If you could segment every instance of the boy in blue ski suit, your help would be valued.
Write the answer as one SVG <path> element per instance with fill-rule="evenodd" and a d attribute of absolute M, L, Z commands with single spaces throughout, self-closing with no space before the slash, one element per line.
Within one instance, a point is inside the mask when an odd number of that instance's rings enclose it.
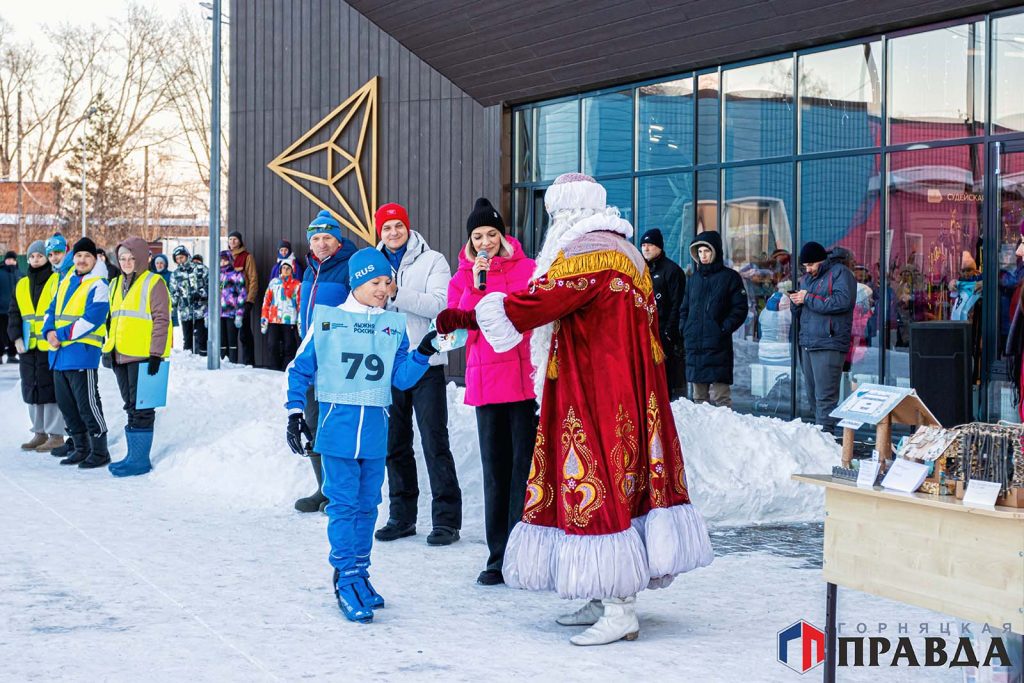
<path fill-rule="evenodd" d="M 385 310 L 392 269 L 382 253 L 367 247 L 353 255 L 349 262 L 350 295 L 339 307 L 315 306 L 297 355 L 287 369 L 288 444 L 295 453 L 303 454 L 302 436 L 310 440 L 310 431 L 303 415 L 308 389 L 315 381 L 319 418 L 314 450 L 322 455 L 323 493 L 327 498 L 328 534 L 331 550 L 329 561 L 334 568 L 334 590 L 340 608 L 348 620 L 366 623 L 372 621 L 374 608 L 384 607 L 384 601 L 369 582 L 370 553 L 385 470 L 391 385 L 403 391 L 412 387 L 428 369 L 429 357 L 437 352 L 430 342 L 437 334 L 431 331 L 410 354 L 404 314 Z"/>

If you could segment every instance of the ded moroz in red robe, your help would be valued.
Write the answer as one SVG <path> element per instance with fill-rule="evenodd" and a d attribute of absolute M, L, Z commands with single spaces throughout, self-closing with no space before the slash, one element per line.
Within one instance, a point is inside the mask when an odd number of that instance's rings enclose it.
<path fill-rule="evenodd" d="M 505 554 L 503 574 L 509 586 L 535 590 L 556 590 L 563 598 L 625 598 L 645 588 L 666 587 L 675 575 L 710 564 L 714 556 L 702 515 L 690 504 L 681 449 L 670 406 L 651 279 L 641 254 L 623 235 L 632 235 L 632 227 L 621 219 L 595 215 L 577 224 L 547 273 L 531 281 L 527 292 L 487 295 L 476 308 L 479 327 L 496 349 L 514 343 L 524 331 L 555 321 L 549 358 L 545 372 L 540 418 L 522 520 L 513 530 Z"/>

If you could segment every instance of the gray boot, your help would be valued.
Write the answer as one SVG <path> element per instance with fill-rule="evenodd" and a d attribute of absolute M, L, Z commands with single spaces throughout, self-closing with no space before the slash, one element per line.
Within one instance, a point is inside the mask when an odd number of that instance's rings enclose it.
<path fill-rule="evenodd" d="M 321 505 L 325 504 L 327 500 L 322 493 L 323 478 L 321 456 L 315 453 L 310 455 L 309 459 L 313 468 L 318 487 L 316 492 L 310 496 L 298 499 L 294 505 L 295 509 L 303 513 L 317 512 L 321 510 Z"/>

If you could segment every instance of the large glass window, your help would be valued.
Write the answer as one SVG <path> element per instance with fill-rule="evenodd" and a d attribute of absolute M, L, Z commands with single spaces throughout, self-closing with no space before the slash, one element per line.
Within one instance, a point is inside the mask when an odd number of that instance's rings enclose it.
<path fill-rule="evenodd" d="M 965 320 L 973 322 L 980 336 L 982 280 L 981 276 L 982 246 L 980 227 L 983 222 L 984 162 L 981 144 L 891 153 L 889 157 L 887 178 L 888 226 L 885 249 L 891 306 L 885 314 L 890 352 L 888 356 L 887 381 L 909 387 L 910 324 L 917 322 L 936 320 Z M 979 335 L 974 342 L 975 373 L 980 370 L 980 339 Z"/>
<path fill-rule="evenodd" d="M 584 127 L 583 132 L 584 172 L 593 176 L 598 176 L 632 171 L 633 165 L 633 90 L 627 90 L 583 99 Z"/>
<path fill-rule="evenodd" d="M 639 122 L 637 130 L 638 170 L 649 170 L 692 165 L 693 161 L 694 112 L 693 103 L 693 78 L 684 78 L 640 87 L 638 95 L 639 109 Z"/>
<path fill-rule="evenodd" d="M 809 153 L 876 146 L 880 145 L 880 123 L 882 92 L 880 42 L 871 42 L 807 55 L 799 58 L 800 128 L 801 152 Z"/>
<path fill-rule="evenodd" d="M 888 121 L 889 129 L 889 144 L 902 144 L 929 140 L 950 139 L 981 134 L 984 117 L 984 23 L 977 22 L 894 38 L 889 43 Z"/>
<path fill-rule="evenodd" d="M 579 171 L 579 104 L 576 100 L 539 107 L 535 111 L 537 136 L 536 149 L 536 178 L 541 181 L 552 180 L 562 173 Z"/>
<path fill-rule="evenodd" d="M 788 335 L 788 328 L 770 325 L 773 321 L 762 321 L 771 328 L 771 336 L 763 349 L 761 343 L 761 314 L 766 307 L 775 304 L 773 296 L 784 282 L 792 255 L 792 229 L 794 177 L 791 162 L 726 169 L 721 228 L 726 265 L 738 271 L 743 281 L 747 299 L 748 316 L 744 324 L 733 336 L 734 354 L 734 383 L 732 393 L 734 406 L 747 412 L 789 415 L 789 401 L 782 405 L 770 399 L 777 382 L 790 382 L 789 351 L 772 343 L 780 343 L 783 334 Z"/>
<path fill-rule="evenodd" d="M 857 280 L 852 342 L 847 356 L 842 391 L 870 381 L 908 386 L 911 326 L 934 320 L 967 320 L 972 325 L 973 380 L 984 385 L 975 395 L 990 418 L 1015 416 L 1011 387 L 1001 380 L 1011 311 L 1024 288 L 1024 265 L 1014 256 L 1024 215 L 1024 151 L 1015 138 L 1024 135 L 1024 12 L 883 35 L 856 43 L 799 50 L 756 63 L 726 65 L 513 109 L 510 156 L 513 214 L 531 254 L 540 246 L 548 219 L 543 207 L 544 190 L 558 174 L 580 170 L 593 176 L 607 189 L 608 201 L 641 233 L 655 227 L 663 231 L 667 255 L 692 274 L 688 248 L 696 232 L 720 231 L 727 265 L 741 275 L 746 295 L 747 320 L 734 337 L 734 408 L 788 418 L 791 406 L 805 404 L 799 372 L 791 378 L 797 348 L 786 292 L 802 274 L 796 260 L 801 245 L 813 240 L 842 255 Z M 983 156 L 998 144 L 1001 155 L 986 164 Z M 984 201 L 999 202 L 987 214 Z"/>
<path fill-rule="evenodd" d="M 659 228 L 663 232 L 666 256 L 685 267 L 687 261 L 684 257 L 684 251 L 688 246 L 693 233 L 692 221 L 686 221 L 687 217 L 692 217 L 693 189 L 691 172 L 639 177 L 638 186 L 638 235 L 652 228 Z"/>
<path fill-rule="evenodd" d="M 993 83 L 993 133 L 1002 133 L 1016 131 L 1024 131 L 1024 13 L 998 18 L 993 21 L 993 60 L 994 64 Z"/>
<path fill-rule="evenodd" d="M 725 123 L 724 129 L 725 157 L 726 161 L 734 161 L 788 155 L 793 153 L 793 58 L 788 58 L 723 71 Z"/>

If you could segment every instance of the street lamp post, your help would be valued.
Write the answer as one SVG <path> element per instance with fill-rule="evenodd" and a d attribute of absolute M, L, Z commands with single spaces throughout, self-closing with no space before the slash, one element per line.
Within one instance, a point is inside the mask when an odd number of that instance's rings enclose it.
<path fill-rule="evenodd" d="M 209 252 L 209 267 L 210 271 L 208 301 L 208 369 L 213 370 L 220 368 L 220 311 L 219 278 L 213 274 L 219 274 L 220 202 L 220 121 L 221 77 L 221 0 L 213 0 L 212 3 L 200 3 L 206 8 L 212 11 L 212 90 L 211 94 L 210 175 Z"/>
<path fill-rule="evenodd" d="M 81 191 L 81 236 L 86 237 L 86 170 L 87 166 L 86 149 L 86 140 L 88 133 L 88 125 L 92 115 L 96 112 L 97 108 L 91 105 L 84 114 L 84 130 L 82 138 L 81 152 L 82 160 Z"/>

